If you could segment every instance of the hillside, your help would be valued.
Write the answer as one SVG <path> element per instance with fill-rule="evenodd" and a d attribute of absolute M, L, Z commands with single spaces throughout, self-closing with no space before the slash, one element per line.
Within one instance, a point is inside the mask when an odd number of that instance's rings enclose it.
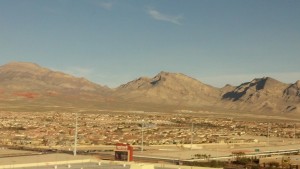
<path fill-rule="evenodd" d="M 255 79 L 250 82 L 244 83 L 237 87 L 233 90 L 223 94 L 222 97 L 223 103 L 226 108 L 230 108 L 240 110 L 244 110 L 253 112 L 274 113 L 280 113 L 293 112 L 300 113 L 299 106 L 300 101 L 298 81 L 295 84 L 289 85 L 281 82 L 272 78 L 268 77 L 260 78 Z"/>
<path fill-rule="evenodd" d="M 151 78 L 142 77 L 122 85 L 116 89 L 115 94 L 116 95 L 131 101 L 136 102 L 161 103 L 159 104 L 183 105 L 196 106 L 207 105 L 211 105 L 215 103 L 218 99 L 220 92 L 217 88 L 204 84 L 197 80 L 180 73 L 159 72 L 155 77 Z"/>
<path fill-rule="evenodd" d="M 18 107 L 18 105 L 25 105 L 29 106 L 36 105 L 38 108 L 40 105 L 45 106 L 75 106 L 76 104 L 80 105 L 80 102 L 100 100 L 104 100 L 106 95 L 108 95 L 111 91 L 111 89 L 102 86 L 91 82 L 83 78 L 79 78 L 60 72 L 49 70 L 51 69 L 44 68 L 36 64 L 24 62 L 13 62 L 7 64 L 0 67 L 0 98 L 2 103 L 7 102 L 7 104 L 13 104 Z"/>
<path fill-rule="evenodd" d="M 13 62 L 0 67 L 0 76 L 1 86 L 6 88 L 18 90 L 41 90 L 54 89 L 61 90 L 59 89 L 68 90 L 93 91 L 107 91 L 108 89 L 97 84 L 91 82 L 83 78 L 77 78 L 73 76 L 60 72 L 52 71 L 48 69 L 41 67 L 37 64 L 21 62 Z"/>
<path fill-rule="evenodd" d="M 292 84 L 286 84 L 270 77 L 257 78 L 237 86 L 226 85 L 222 88 L 217 88 L 203 83 L 198 80 L 180 73 L 161 72 L 152 78 L 146 77 L 141 77 L 122 85 L 115 89 L 111 89 L 89 81 L 85 79 L 72 76 L 64 73 L 51 70 L 32 63 L 20 62 L 12 62 L 0 67 L 0 108 L 3 110 L 26 110 L 30 111 L 55 110 L 74 110 L 83 109 L 134 110 L 155 111 L 194 110 L 201 110 L 205 109 L 210 111 L 227 112 L 271 114 L 288 115 L 300 115 L 300 82 L 299 80 Z"/>

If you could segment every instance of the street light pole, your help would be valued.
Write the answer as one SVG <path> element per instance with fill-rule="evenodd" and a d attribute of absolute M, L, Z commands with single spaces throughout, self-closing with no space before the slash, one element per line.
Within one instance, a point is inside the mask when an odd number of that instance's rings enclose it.
<path fill-rule="evenodd" d="M 269 134 L 270 130 L 269 132 L 270 128 L 270 123 L 268 123 L 268 146 L 270 146 L 270 138 Z"/>
<path fill-rule="evenodd" d="M 143 146 L 144 142 L 144 120 L 142 120 L 142 142 L 141 146 L 142 144 L 141 148 L 141 152 L 143 152 L 143 148 L 144 144 Z"/>
<path fill-rule="evenodd" d="M 74 144 L 74 148 L 73 155 L 76 156 L 77 154 L 77 143 L 78 131 L 77 127 L 78 129 L 78 113 L 76 113 L 75 128 Z"/>
<path fill-rule="evenodd" d="M 191 145 L 190 149 L 192 150 L 193 144 L 193 134 L 194 126 L 192 122 L 191 133 Z"/>
<path fill-rule="evenodd" d="M 296 124 L 294 124 L 294 137 L 293 142 L 295 145 L 296 132 Z"/>

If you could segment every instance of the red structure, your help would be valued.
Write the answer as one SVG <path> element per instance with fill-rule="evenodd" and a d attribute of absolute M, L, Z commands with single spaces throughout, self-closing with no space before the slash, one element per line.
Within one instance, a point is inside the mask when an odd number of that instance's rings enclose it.
<path fill-rule="evenodd" d="M 115 153 L 115 160 L 122 161 L 133 161 L 133 147 L 128 144 L 118 143 L 116 144 Z"/>

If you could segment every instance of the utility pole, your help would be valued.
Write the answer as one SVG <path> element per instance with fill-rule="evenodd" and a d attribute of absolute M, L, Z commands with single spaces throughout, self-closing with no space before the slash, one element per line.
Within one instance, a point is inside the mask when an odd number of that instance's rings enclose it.
<path fill-rule="evenodd" d="M 270 138 L 269 134 L 270 130 L 269 132 L 270 128 L 270 123 L 268 123 L 268 146 L 270 145 L 269 141 L 270 143 Z"/>
<path fill-rule="evenodd" d="M 190 149 L 192 150 L 193 144 L 193 134 L 194 126 L 192 122 L 191 133 L 191 145 Z"/>
<path fill-rule="evenodd" d="M 143 146 L 144 142 L 144 120 L 142 120 L 142 141 L 141 148 L 141 152 L 143 152 L 143 148 L 144 144 Z"/>
<path fill-rule="evenodd" d="M 77 154 L 77 143 L 78 131 L 77 127 L 78 129 L 78 113 L 76 113 L 75 128 L 74 144 L 74 148 L 73 155 L 76 156 Z"/>
<path fill-rule="evenodd" d="M 296 124 L 294 124 L 294 137 L 293 144 L 295 144 L 296 134 Z"/>

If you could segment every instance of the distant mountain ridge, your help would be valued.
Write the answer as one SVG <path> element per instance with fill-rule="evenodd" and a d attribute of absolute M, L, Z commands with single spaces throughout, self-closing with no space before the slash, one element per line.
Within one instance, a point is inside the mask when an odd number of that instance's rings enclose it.
<path fill-rule="evenodd" d="M 126 98 L 138 102 L 144 101 L 145 102 L 157 102 L 171 104 L 179 104 L 196 105 L 194 104 L 203 105 L 203 104 L 208 105 L 212 104 L 217 101 L 220 94 L 219 90 L 216 88 L 205 84 L 197 80 L 180 73 L 161 72 L 154 77 L 150 78 L 142 77 L 122 85 L 116 89 L 116 95 L 125 97 Z"/>
<path fill-rule="evenodd" d="M 67 89 L 75 89 L 84 91 L 88 91 L 107 90 L 107 88 L 91 82 L 83 78 L 77 78 L 73 76 L 60 72 L 50 70 L 33 63 L 21 62 L 13 62 L 0 67 L 0 77 L 1 85 L 7 84 L 7 88 L 13 87 L 23 89 L 24 87 L 29 89 L 36 90 L 40 88 L 43 90 L 46 88 L 53 89 L 53 88 L 66 90 Z M 27 86 L 24 84 L 29 83 Z"/>
<path fill-rule="evenodd" d="M 265 77 L 263 78 L 259 78 L 255 79 L 250 82 L 248 82 L 244 83 L 237 87 L 232 91 L 228 92 L 223 95 L 223 99 L 229 99 L 235 101 L 239 100 L 244 101 L 249 101 L 254 99 L 258 99 L 266 95 L 271 95 L 274 97 L 278 97 L 278 96 L 283 94 L 283 92 L 287 87 L 288 85 L 269 77 Z"/>
<path fill-rule="evenodd" d="M 154 110 L 158 111 L 168 107 L 168 110 L 174 110 L 182 108 L 199 110 L 204 107 L 214 110 L 260 113 L 264 114 L 275 113 L 284 115 L 297 114 L 300 116 L 300 79 L 292 84 L 286 84 L 270 77 L 257 78 L 237 86 L 226 85 L 222 88 L 218 88 L 205 84 L 198 80 L 180 73 L 161 72 L 152 78 L 146 77 L 141 77 L 112 89 L 89 81 L 83 78 L 79 78 L 60 72 L 50 70 L 33 63 L 21 62 L 12 62 L 0 67 L 0 99 L 2 108 L 10 107 L 21 107 L 33 105 L 38 109 L 42 107 L 63 107 L 67 105 L 76 109 L 76 107 L 85 108 L 105 109 Z"/>
<path fill-rule="evenodd" d="M 296 97 L 297 99 L 297 95 L 299 100 L 300 94 L 300 80 L 299 80 L 293 84 L 292 83 L 289 87 L 284 90 L 284 95 L 289 98 L 286 99 L 289 99 L 291 97 Z"/>
<path fill-rule="evenodd" d="M 300 100 L 299 90 L 299 86 L 297 86 L 298 81 L 295 84 L 289 85 L 269 77 L 265 77 L 263 78 L 259 78 L 255 79 L 250 82 L 244 83 L 237 87 L 233 90 L 226 93 L 222 95 L 222 100 L 226 100 L 231 101 L 226 104 L 238 109 L 245 110 L 250 110 L 260 112 L 282 113 L 287 112 L 291 112 L 293 111 L 298 113 L 300 112 L 299 108 Z"/>
<path fill-rule="evenodd" d="M 11 106 L 20 109 L 34 106 L 38 110 L 40 106 L 42 110 L 45 107 L 62 107 L 67 105 L 70 107 L 76 107 L 76 105 L 88 105 L 87 102 L 94 102 L 94 100 L 102 101 L 106 99 L 106 96 L 110 93 L 111 89 L 91 82 L 83 78 L 79 78 L 60 72 L 49 70 L 51 69 L 44 68 L 36 64 L 24 62 L 12 62 L 0 67 L 0 99 L 2 102 L 3 109 Z"/>

